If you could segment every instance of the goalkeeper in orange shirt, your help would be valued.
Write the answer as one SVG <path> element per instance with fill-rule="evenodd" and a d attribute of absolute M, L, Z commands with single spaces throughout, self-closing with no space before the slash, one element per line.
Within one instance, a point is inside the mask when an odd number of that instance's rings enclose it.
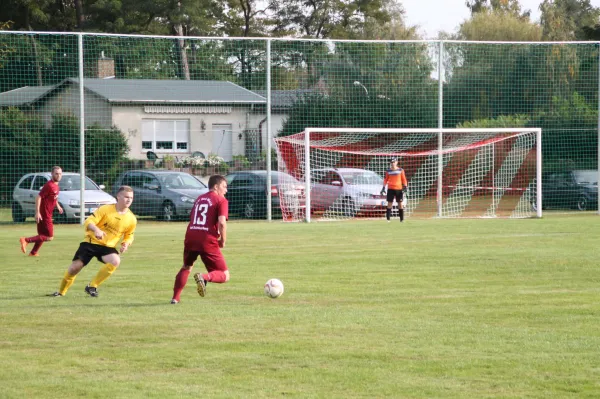
<path fill-rule="evenodd" d="M 104 264 L 95 277 L 85 288 L 85 292 L 92 297 L 98 297 L 97 287 L 111 276 L 120 264 L 120 254 L 125 253 L 133 241 L 137 220 L 135 216 L 129 209 L 133 200 L 133 189 L 128 186 L 121 186 L 117 193 L 117 204 L 103 205 L 87 218 L 84 225 L 85 233 L 84 240 L 80 245 L 73 259 L 62 280 L 58 291 L 49 295 L 57 297 L 64 296 L 73 283 L 77 275 L 94 257 Z M 122 238 L 120 248 L 118 252 L 116 246 Z"/>
<path fill-rule="evenodd" d="M 385 173 L 383 187 L 381 191 L 381 195 L 386 195 L 386 184 L 388 186 L 386 199 L 387 201 L 386 218 L 389 223 L 390 221 L 391 213 L 393 205 L 394 199 L 396 199 L 398 206 L 400 222 L 404 222 L 404 213 L 403 204 L 404 192 L 407 187 L 407 181 L 405 173 L 403 169 L 398 167 L 398 159 L 394 157 L 390 161 L 390 168 Z"/>

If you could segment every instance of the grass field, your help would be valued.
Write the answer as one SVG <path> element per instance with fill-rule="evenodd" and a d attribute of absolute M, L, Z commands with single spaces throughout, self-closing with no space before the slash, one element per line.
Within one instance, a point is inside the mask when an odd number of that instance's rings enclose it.
<path fill-rule="evenodd" d="M 80 226 L 56 226 L 56 240 L 45 244 L 38 259 L 26 257 L 18 249 L 18 237 L 35 233 L 34 223 L 0 227 L 0 249 L 3 256 L 0 284 L 0 398 L 76 397 L 95 398 L 264 398 L 269 397 L 356 398 L 600 398 L 600 285 L 598 216 L 589 213 L 524 220 L 409 220 L 404 224 L 375 221 L 300 224 L 231 222 L 225 255 L 231 270 L 231 281 L 224 285 L 209 285 L 207 297 L 199 298 L 191 278 L 179 305 L 169 305 L 174 277 L 180 266 L 185 223 L 140 222 L 135 242 L 118 271 L 99 289 L 100 298 L 88 298 L 82 290 L 100 267 L 95 260 L 80 274 L 66 297 L 52 298 L 44 295 L 55 291 L 83 234 Z M 263 296 L 262 286 L 272 276 L 284 281 L 286 292 L 275 301 Z"/>

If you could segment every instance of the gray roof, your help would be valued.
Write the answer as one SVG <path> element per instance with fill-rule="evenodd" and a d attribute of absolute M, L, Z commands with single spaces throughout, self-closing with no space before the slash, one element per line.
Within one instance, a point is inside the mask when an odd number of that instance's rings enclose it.
<path fill-rule="evenodd" d="M 266 99 L 260 95 L 228 81 L 170 80 L 128 79 L 103 79 L 92 78 L 83 80 L 85 88 L 112 103 L 181 103 L 190 104 L 199 103 L 204 104 L 208 103 L 217 104 L 261 104 L 266 103 Z M 66 84 L 77 84 L 79 80 L 70 78 L 55 86 L 33 87 L 27 87 L 3 93 L 0 93 L 0 106 L 16 106 L 30 104 L 41 99 L 54 89 L 57 89 Z"/>
<path fill-rule="evenodd" d="M 271 100 L 273 108 L 287 109 L 292 107 L 302 96 L 309 95 L 317 93 L 314 89 L 297 89 L 293 90 L 271 90 Z M 266 99 L 267 94 L 267 90 L 255 90 L 255 92 Z"/>
<path fill-rule="evenodd" d="M 27 86 L 2 93 L 0 93 L 0 107 L 5 106 L 18 106 L 30 104 L 32 103 L 52 90 L 56 86 L 37 86 L 31 87 Z"/>

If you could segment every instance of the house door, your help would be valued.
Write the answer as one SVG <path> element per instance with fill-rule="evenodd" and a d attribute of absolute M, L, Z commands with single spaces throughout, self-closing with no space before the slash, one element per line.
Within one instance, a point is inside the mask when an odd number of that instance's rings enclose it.
<path fill-rule="evenodd" d="M 232 161 L 232 124 L 213 124 L 212 127 L 213 134 L 212 135 L 212 153 L 216 154 L 221 157 L 226 161 Z"/>

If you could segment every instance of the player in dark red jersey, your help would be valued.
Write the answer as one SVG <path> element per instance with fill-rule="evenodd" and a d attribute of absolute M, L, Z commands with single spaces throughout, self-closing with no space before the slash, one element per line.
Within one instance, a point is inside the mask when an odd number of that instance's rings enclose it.
<path fill-rule="evenodd" d="M 39 256 L 38 252 L 45 241 L 51 241 L 54 235 L 53 226 L 53 221 L 52 217 L 55 206 L 62 215 L 63 210 L 58 202 L 59 186 L 58 184 L 62 177 L 62 169 L 58 166 L 54 166 L 51 174 L 51 178 L 42 188 L 36 199 L 36 207 L 35 218 L 37 225 L 37 231 L 38 235 L 30 237 L 20 237 L 20 246 L 23 253 L 26 253 L 26 248 L 28 243 L 34 243 L 34 246 L 29 255 L 30 256 Z"/>
<path fill-rule="evenodd" d="M 214 175 L 209 178 L 208 186 L 211 191 L 198 197 L 193 206 L 190 214 L 190 218 L 185 237 L 183 259 L 183 266 L 176 276 L 171 304 L 179 303 L 181 294 L 187 282 L 190 273 L 196 260 L 200 257 L 205 266 L 208 273 L 197 273 L 193 276 L 197 284 L 197 290 L 200 296 L 205 297 L 207 282 L 218 283 L 224 283 L 228 281 L 230 276 L 226 263 L 221 250 L 225 245 L 227 237 L 228 202 L 225 196 L 227 192 L 227 182 L 224 176 Z"/>

